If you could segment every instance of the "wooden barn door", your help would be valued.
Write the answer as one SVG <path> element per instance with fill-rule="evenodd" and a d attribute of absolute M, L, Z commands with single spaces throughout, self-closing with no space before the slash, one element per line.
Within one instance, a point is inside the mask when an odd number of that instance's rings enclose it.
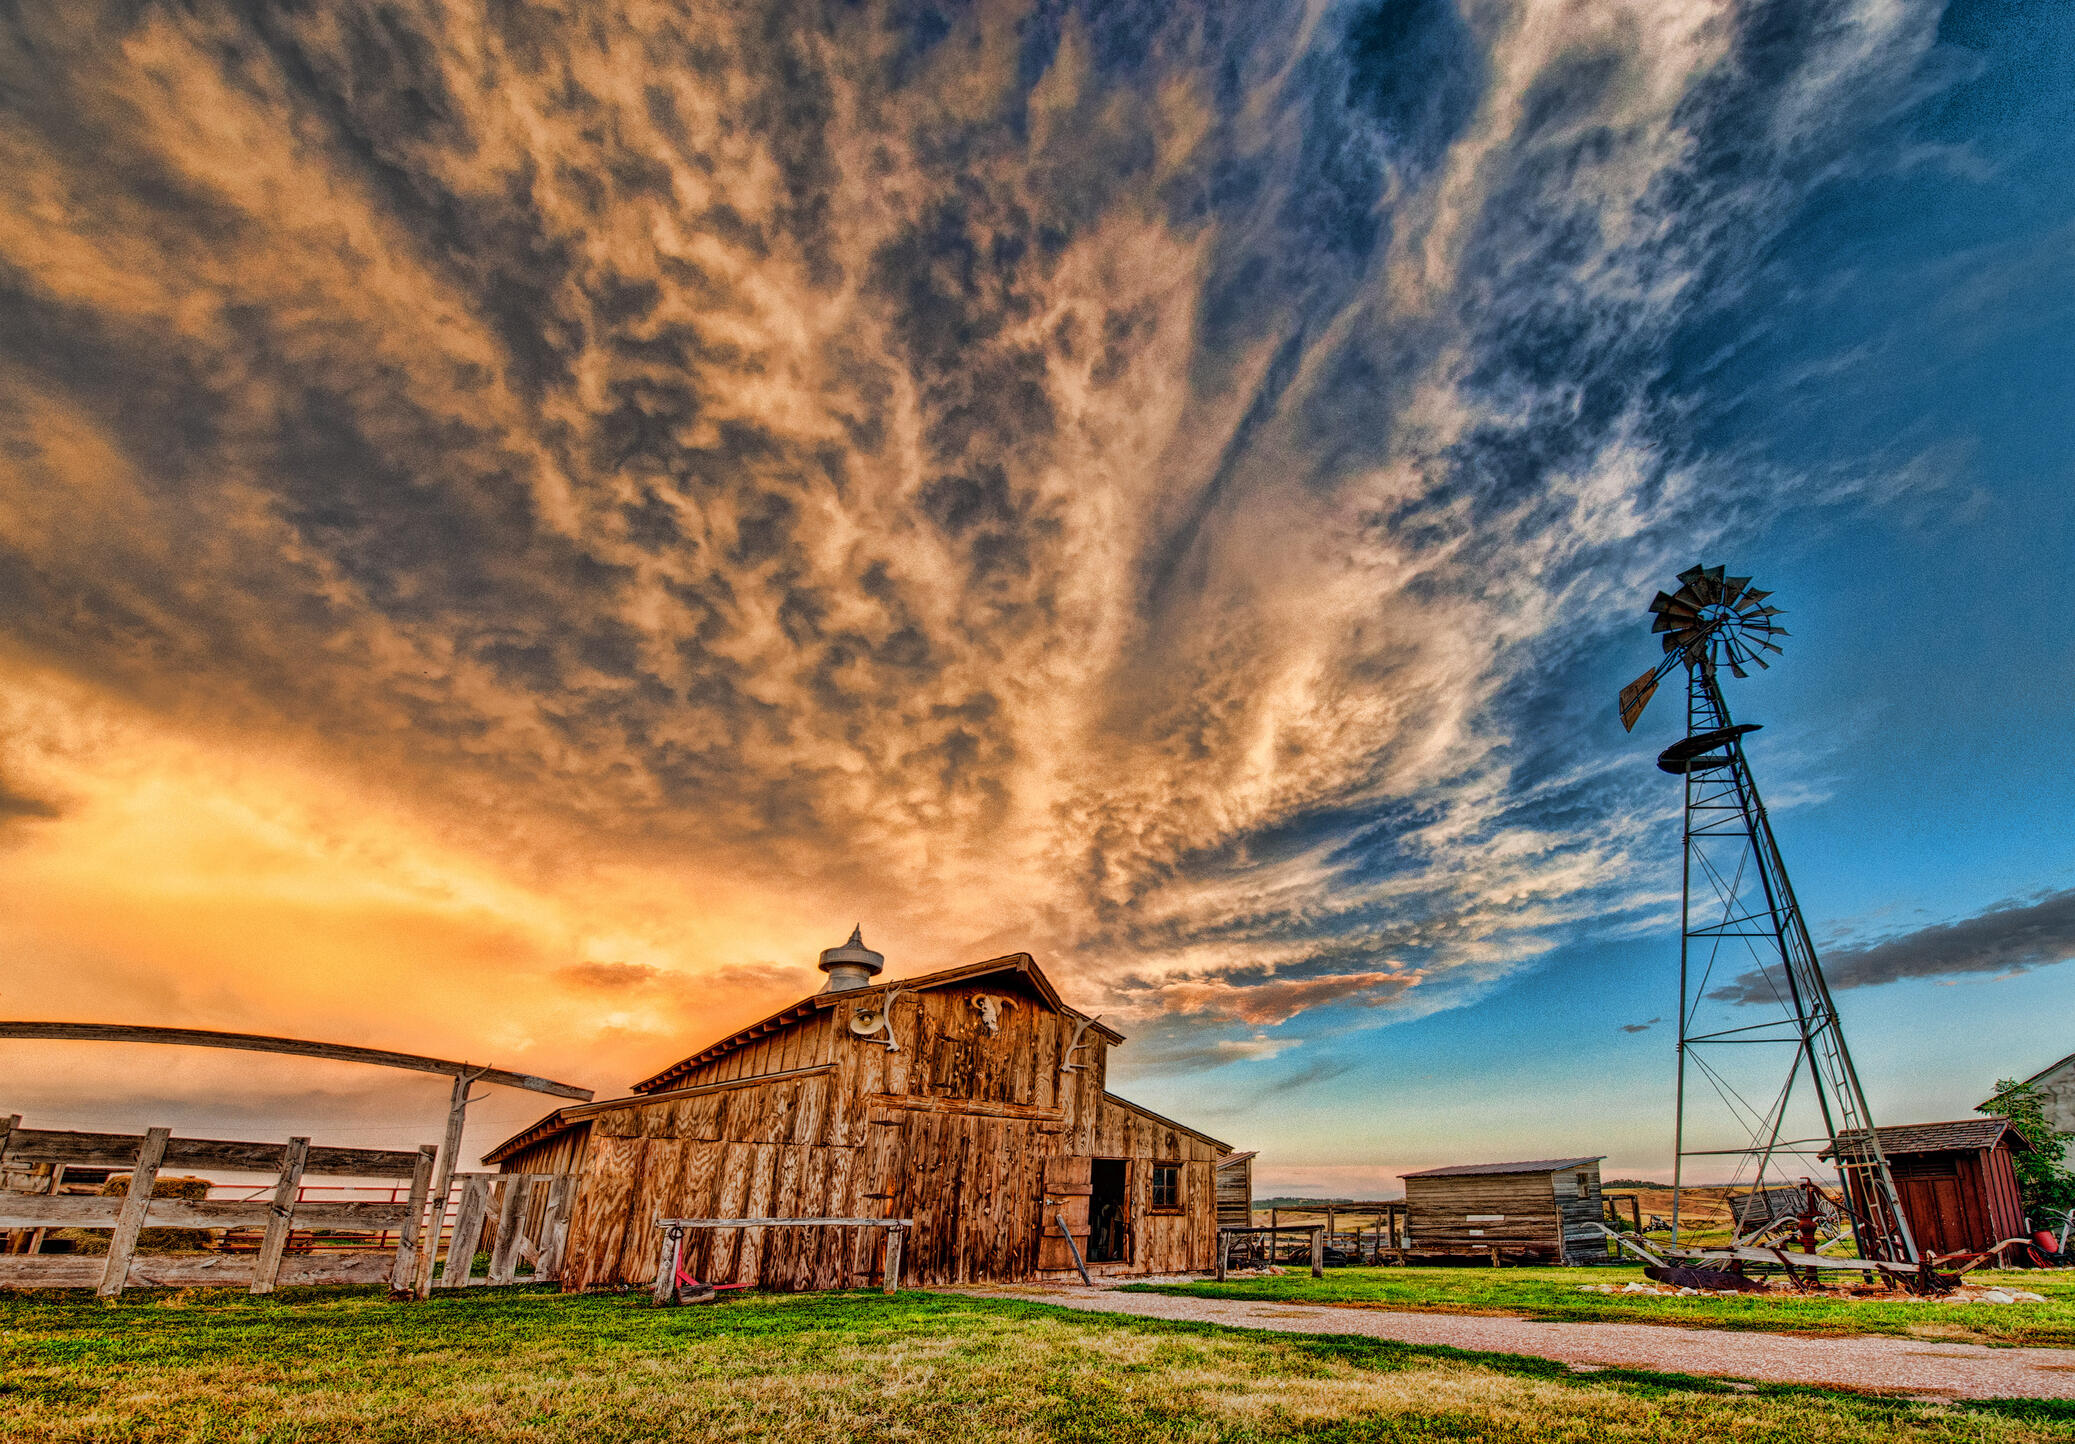
<path fill-rule="evenodd" d="M 1044 1160 L 1043 1186 L 1046 1201 L 1042 1207 L 1036 1267 L 1041 1270 L 1069 1270 L 1075 1267 L 1073 1252 L 1061 1230 L 1061 1220 L 1085 1260 L 1089 1239 L 1089 1215 L 1093 1159 L 1089 1157 L 1052 1157 Z"/>

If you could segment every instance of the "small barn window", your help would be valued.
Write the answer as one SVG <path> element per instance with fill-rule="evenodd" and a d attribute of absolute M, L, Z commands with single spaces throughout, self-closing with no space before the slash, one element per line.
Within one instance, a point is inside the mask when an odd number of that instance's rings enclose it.
<path fill-rule="evenodd" d="M 1179 1211 L 1181 1207 L 1180 1180 L 1180 1165 L 1176 1163 L 1154 1163 L 1151 1169 L 1151 1189 L 1150 1206 L 1153 1210 L 1168 1211 Z"/>
<path fill-rule="evenodd" d="M 1582 1197 L 1590 1196 L 1590 1174 L 1580 1173 L 1576 1175 L 1576 1186 L 1578 1194 Z"/>

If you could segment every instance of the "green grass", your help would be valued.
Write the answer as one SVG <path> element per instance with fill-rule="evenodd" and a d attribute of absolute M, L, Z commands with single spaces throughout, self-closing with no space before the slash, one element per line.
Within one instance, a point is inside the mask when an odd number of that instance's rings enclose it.
<path fill-rule="evenodd" d="M 1196 1325 L 1101 1317 L 1019 1302 L 924 1294 L 744 1296 L 705 1308 L 653 1309 L 637 1296 L 564 1297 L 536 1290 L 487 1291 L 399 1306 L 371 1293 L 289 1290 L 268 1300 L 217 1291 L 96 1301 L 76 1295 L 0 1295 L 0 1437 L 12 1441 L 485 1441 L 563 1444 L 761 1438 L 852 1444 L 857 1440 L 1266 1442 L 1551 1441 L 1717 1440 L 1862 1444 L 1893 1440 L 2013 1444 L 2075 1437 L 2075 1410 L 2060 1404 L 1929 1405 L 1784 1386 L 1745 1391 L 1707 1380 L 1615 1370 L 1575 1375 L 1552 1361 L 1482 1355 L 1341 1336 L 1270 1335 Z"/>
<path fill-rule="evenodd" d="M 2047 1304 L 2011 1304 L 1912 1302 L 1904 1295 L 1874 1301 L 1780 1295 L 1686 1298 L 1580 1293 L 1584 1283 L 1622 1283 L 1643 1278 L 1641 1268 L 1381 1268 L 1335 1268 L 1316 1281 L 1303 1271 L 1217 1283 L 1130 1285 L 1136 1291 L 1419 1311 L 1516 1315 L 1535 1319 L 1640 1322 L 1761 1331 L 1824 1334 L 1886 1334 L 1952 1341 L 2075 1348 L 2075 1274 L 2029 1271 L 1973 1274 L 1969 1279 L 2048 1295 Z"/>

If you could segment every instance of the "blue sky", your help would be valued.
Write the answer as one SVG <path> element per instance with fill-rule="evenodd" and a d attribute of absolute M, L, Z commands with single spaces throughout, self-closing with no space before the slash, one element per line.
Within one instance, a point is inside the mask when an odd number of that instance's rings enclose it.
<path fill-rule="evenodd" d="M 0 1012 L 268 1031 L 479 1058 L 614 1089 L 819 985 L 812 957 L 860 920 L 897 975 L 1022 949 L 1133 1040 L 1116 1060 L 1122 1091 L 1263 1152 L 1262 1185 L 1371 1195 L 1404 1167 L 1603 1150 L 1623 1173 L 1666 1166 L 1674 965 L 1675 789 L 1650 765 L 1675 706 L 1622 733 L 1613 694 L 1655 656 L 1642 607 L 1696 560 L 1754 574 L 1790 613 L 1782 665 L 1730 690 L 1812 926 L 1840 963 L 1840 1006 L 1881 1116 L 1947 1116 L 2067 1051 L 2075 850 L 2066 840 L 2075 230 L 2075 18 L 2057 4 L 1350 1 L 1319 4 L 797 3 L 724 12 L 673 2 L 468 18 L 340 3 L 316 15 L 110 7 L 90 26 L 20 15 L 0 37 Z M 38 1054 L 24 1113 L 92 1123 L 278 1124 L 417 1143 L 402 1083 L 101 1052 Z M 481 1142 L 526 1120 L 515 1098 L 485 1105 Z"/>

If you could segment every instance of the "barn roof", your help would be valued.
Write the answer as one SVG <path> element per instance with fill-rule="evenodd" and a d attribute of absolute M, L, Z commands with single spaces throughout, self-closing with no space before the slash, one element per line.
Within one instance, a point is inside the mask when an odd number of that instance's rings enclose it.
<path fill-rule="evenodd" d="M 1970 1152 L 1993 1149 L 2008 1132 L 2015 1147 L 2030 1148 L 2022 1135 L 2015 1132 L 2009 1118 L 1992 1115 L 1984 1117 L 1921 1124 L 1882 1126 L 1875 1131 L 1883 1155 L 1906 1155 L 1955 1151 Z M 1865 1137 L 1862 1131 L 1851 1131 L 1839 1135 L 1840 1141 L 1848 1143 Z M 1830 1157 L 1833 1150 L 1826 1148 L 1820 1156 Z"/>
<path fill-rule="evenodd" d="M 905 979 L 881 980 L 866 988 L 814 994 L 673 1064 L 658 1073 L 631 1086 L 633 1093 L 646 1094 L 660 1091 L 688 1073 L 770 1033 L 776 1032 L 838 1002 L 889 990 L 908 992 L 930 990 L 1008 972 L 1018 973 L 1048 1005 L 1069 1018 L 1080 1019 L 1088 1016 L 1065 1005 L 1029 953 L 1016 953 Z M 1117 1044 L 1124 1041 L 1122 1034 L 1091 1018 L 1091 1029 Z"/>
<path fill-rule="evenodd" d="M 1399 1175 L 1402 1179 L 1419 1178 L 1513 1174 L 1553 1173 L 1585 1164 L 1599 1162 L 1605 1155 L 1568 1158 L 1450 1166 Z"/>
<path fill-rule="evenodd" d="M 1218 1159 L 1215 1166 L 1221 1169 L 1225 1167 L 1249 1161 L 1258 1156 L 1258 1150 L 1250 1150 L 1245 1152 L 1231 1153 Z"/>

